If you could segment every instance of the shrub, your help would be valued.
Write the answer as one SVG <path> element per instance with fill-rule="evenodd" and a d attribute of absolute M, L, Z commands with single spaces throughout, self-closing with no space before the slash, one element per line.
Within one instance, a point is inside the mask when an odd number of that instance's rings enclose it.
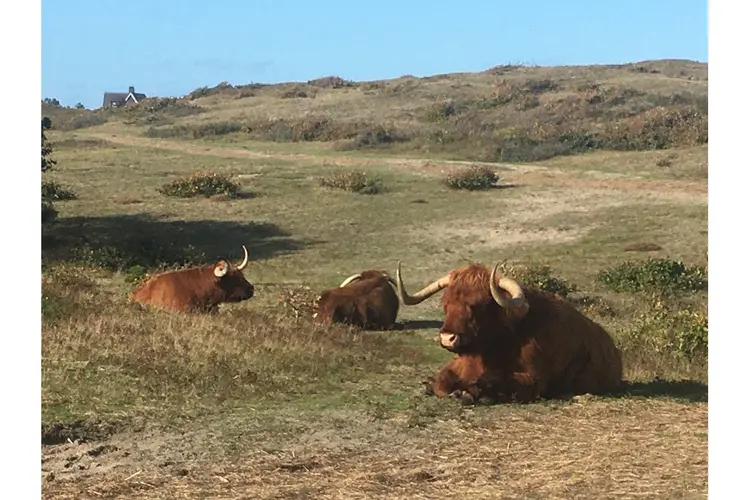
<path fill-rule="evenodd" d="M 294 317 L 295 321 L 301 318 L 311 318 L 316 308 L 316 300 L 315 298 L 318 294 L 312 291 L 310 287 L 305 285 L 301 285 L 292 289 L 288 289 L 278 298 L 278 307 L 284 312 Z"/>
<path fill-rule="evenodd" d="M 44 131 L 51 128 L 51 120 L 47 117 L 43 117 L 41 121 L 41 171 L 45 172 L 52 169 L 57 162 L 50 157 L 52 149 Z"/>
<path fill-rule="evenodd" d="M 223 121 L 224 122 L 211 122 L 195 126 L 192 130 L 192 134 L 194 138 L 199 138 L 209 136 L 214 136 L 225 135 L 238 132 L 242 130 L 242 126 L 240 123 Z"/>
<path fill-rule="evenodd" d="M 629 252 L 644 252 L 659 251 L 663 249 L 663 247 L 657 244 L 650 242 L 643 242 L 637 243 L 630 244 L 624 247 L 624 251 Z"/>
<path fill-rule="evenodd" d="M 235 88 L 227 82 L 222 82 L 214 87 L 210 88 L 206 86 L 198 88 L 194 90 L 187 96 L 188 100 L 193 100 L 221 93 Z"/>
<path fill-rule="evenodd" d="M 672 306 L 656 298 L 652 309 L 639 315 L 623 333 L 623 340 L 632 347 L 638 349 L 645 349 L 689 360 L 706 358 L 708 349 L 708 320 L 707 311 L 687 308 L 682 305 Z"/>
<path fill-rule="evenodd" d="M 468 190 L 470 191 L 490 189 L 495 186 L 500 177 L 490 168 L 482 165 L 474 165 L 465 169 L 448 174 L 444 179 L 444 184 L 451 189 Z"/>
<path fill-rule="evenodd" d="M 109 111 L 114 113 L 123 114 L 127 117 L 123 122 L 129 125 L 163 125 L 173 122 L 172 118 L 177 118 L 190 116 L 202 113 L 206 109 L 197 105 L 191 104 L 182 99 L 172 97 L 170 98 L 147 98 L 140 102 L 138 106 L 121 108 L 115 108 Z"/>
<path fill-rule="evenodd" d="M 230 199 L 237 198 L 240 194 L 241 186 L 231 180 L 228 175 L 211 172 L 197 172 L 189 176 L 180 178 L 164 185 L 157 190 L 162 194 L 168 196 L 184 198 L 201 197 L 209 197 L 222 195 Z"/>
<path fill-rule="evenodd" d="M 69 120 L 64 129 L 73 130 L 101 125 L 107 122 L 107 118 L 105 116 L 91 112 L 87 112 L 87 113 L 76 116 Z"/>
<path fill-rule="evenodd" d="M 322 88 L 330 88 L 334 89 L 350 87 L 355 87 L 356 85 L 354 82 L 345 80 L 343 78 L 336 76 L 328 76 L 308 81 L 308 84 L 314 86 Z"/>
<path fill-rule="evenodd" d="M 457 113 L 456 104 L 452 101 L 433 103 L 428 109 L 425 116 L 428 121 L 441 121 Z"/>
<path fill-rule="evenodd" d="M 673 293 L 680 292 L 693 292 L 707 289 L 707 271 L 704 265 L 686 266 L 683 262 L 664 258 L 641 261 L 627 261 L 598 273 L 597 280 L 604 284 L 609 289 L 616 292 L 629 292 L 633 293 L 642 292 Z"/>
<path fill-rule="evenodd" d="M 388 146 L 397 142 L 405 142 L 409 140 L 406 136 L 402 135 L 394 130 L 380 125 L 367 127 L 360 131 L 354 140 L 343 147 L 344 150 L 353 149 L 368 149 Z"/>
<path fill-rule="evenodd" d="M 73 200 L 77 198 L 76 194 L 70 189 L 64 187 L 53 181 L 46 181 L 42 183 L 41 197 L 43 201 L 58 201 Z"/>
<path fill-rule="evenodd" d="M 523 265 L 510 265 L 506 263 L 502 263 L 498 268 L 498 273 L 509 276 L 517 280 L 524 285 L 557 294 L 565 298 L 570 294 L 579 291 L 577 286 L 560 277 L 554 275 L 552 268 L 547 265 L 532 264 L 527 266 Z"/>
<path fill-rule="evenodd" d="M 338 189 L 360 194 L 377 194 L 382 192 L 383 188 L 381 179 L 377 177 L 373 177 L 364 172 L 354 171 L 335 173 L 319 179 L 320 185 L 327 188 Z"/>
<path fill-rule="evenodd" d="M 656 160 L 655 165 L 658 167 L 664 168 L 668 168 L 672 166 L 674 158 L 675 160 L 677 155 L 671 154 L 664 157 L 661 157 Z"/>
<path fill-rule="evenodd" d="M 296 86 L 292 88 L 281 93 L 279 96 L 280 99 L 299 98 L 314 98 L 317 94 L 313 91 L 309 92 L 300 86 Z"/>
<path fill-rule="evenodd" d="M 41 207 L 41 211 L 42 223 L 47 223 L 53 221 L 57 217 L 58 213 L 56 209 L 54 208 L 53 204 L 47 201 L 42 201 Z"/>
<path fill-rule="evenodd" d="M 45 131 L 51 128 L 51 120 L 46 116 L 41 119 L 41 172 L 43 173 L 52 169 L 57 162 L 51 158 L 52 149 L 46 136 Z M 41 204 L 41 219 L 42 224 L 48 223 L 52 221 L 57 217 L 58 213 L 49 199 L 45 199 L 44 194 L 44 186 L 43 184 Z"/>
<path fill-rule="evenodd" d="M 539 94 L 556 90 L 560 87 L 558 84 L 548 79 L 530 79 L 524 83 L 524 86 L 523 90 L 528 93 Z"/>
<path fill-rule="evenodd" d="M 575 297 L 568 297 L 568 301 L 577 308 L 587 315 L 597 315 L 606 318 L 611 318 L 616 316 L 616 313 L 611 303 L 602 297 L 597 295 L 582 295 Z"/>
<path fill-rule="evenodd" d="M 133 285 L 139 284 L 140 282 L 144 281 L 147 276 L 146 269 L 143 265 L 134 265 L 126 270 L 124 274 L 124 279 L 126 283 Z"/>
<path fill-rule="evenodd" d="M 550 266 L 545 265 L 533 266 L 520 273 L 520 278 L 525 285 L 537 288 L 548 292 L 557 294 L 564 298 L 578 290 L 577 286 L 560 277 L 554 275 Z"/>
<path fill-rule="evenodd" d="M 700 113 L 694 109 L 683 108 L 675 109 L 657 107 L 644 112 L 636 116 L 623 120 L 608 125 L 602 137 L 602 147 L 618 150 L 651 150 L 664 149 L 675 146 L 694 146 L 708 143 L 708 123 L 707 116 Z"/>
<path fill-rule="evenodd" d="M 192 125 L 180 125 L 169 127 L 155 128 L 157 127 L 151 127 L 145 131 L 144 135 L 148 137 L 161 138 L 186 137 L 196 139 L 207 137 L 225 135 L 242 131 L 243 127 L 240 123 L 223 121 L 221 122 L 211 122 Z"/>

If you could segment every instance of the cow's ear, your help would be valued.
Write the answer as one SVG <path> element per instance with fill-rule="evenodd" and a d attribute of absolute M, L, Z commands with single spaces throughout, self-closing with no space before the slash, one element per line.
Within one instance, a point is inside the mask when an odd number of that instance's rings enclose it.
<path fill-rule="evenodd" d="M 214 268 L 214 274 L 217 278 L 221 278 L 225 276 L 228 272 L 229 270 L 229 266 L 228 262 L 222 260 L 218 262 Z"/>

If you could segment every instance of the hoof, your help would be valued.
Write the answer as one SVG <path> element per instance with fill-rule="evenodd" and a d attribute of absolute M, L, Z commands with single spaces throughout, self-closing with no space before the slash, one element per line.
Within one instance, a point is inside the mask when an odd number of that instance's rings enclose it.
<path fill-rule="evenodd" d="M 422 382 L 424 394 L 430 396 L 436 395 L 435 394 L 433 387 L 434 379 L 431 377 Z"/>
<path fill-rule="evenodd" d="M 476 404 L 475 398 L 469 392 L 461 390 L 456 390 L 450 395 L 459 401 L 463 405 L 467 406 Z"/>

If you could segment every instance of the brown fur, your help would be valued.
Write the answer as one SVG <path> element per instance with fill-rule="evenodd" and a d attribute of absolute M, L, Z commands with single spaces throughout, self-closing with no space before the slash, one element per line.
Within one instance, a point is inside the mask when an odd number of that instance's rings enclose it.
<path fill-rule="evenodd" d="M 399 300 L 390 283 L 383 271 L 369 270 L 362 272 L 359 280 L 350 283 L 343 288 L 335 288 L 323 291 L 318 301 L 316 321 L 324 324 L 339 323 L 354 325 L 362 328 L 376 330 L 390 329 L 395 322 L 399 308 Z"/>
<path fill-rule="evenodd" d="M 441 396 L 449 395 L 462 396 L 468 393 L 470 401 L 482 395 L 494 399 L 514 399 L 518 401 L 530 401 L 537 398 L 589 393 L 595 394 L 612 391 L 620 385 L 622 374 L 621 353 L 605 329 L 556 295 L 536 289 L 523 287 L 527 306 L 508 311 L 497 305 L 490 294 L 489 281 L 490 271 L 482 265 L 472 264 L 453 271 L 451 283 L 443 292 L 442 304 L 446 317 L 440 332 L 456 334 L 462 339 L 462 346 L 453 350 L 457 355 L 432 379 L 428 380 L 428 392 Z"/>
<path fill-rule="evenodd" d="M 142 305 L 185 312 L 216 313 L 220 303 L 238 302 L 250 299 L 254 294 L 254 286 L 245 279 L 242 271 L 231 267 L 225 276 L 219 278 L 214 275 L 214 268 L 227 265 L 226 261 L 221 261 L 215 265 L 207 265 L 162 273 L 151 278 L 139 286 L 130 294 L 130 298 Z"/>

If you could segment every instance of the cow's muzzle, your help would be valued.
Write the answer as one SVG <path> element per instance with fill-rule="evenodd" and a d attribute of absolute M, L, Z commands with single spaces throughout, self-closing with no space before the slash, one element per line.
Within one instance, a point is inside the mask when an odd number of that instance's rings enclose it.
<path fill-rule="evenodd" d="M 439 342 L 440 346 L 450 351 L 458 351 L 468 345 L 468 340 L 467 336 L 459 334 L 448 332 L 441 332 L 439 335 Z"/>

